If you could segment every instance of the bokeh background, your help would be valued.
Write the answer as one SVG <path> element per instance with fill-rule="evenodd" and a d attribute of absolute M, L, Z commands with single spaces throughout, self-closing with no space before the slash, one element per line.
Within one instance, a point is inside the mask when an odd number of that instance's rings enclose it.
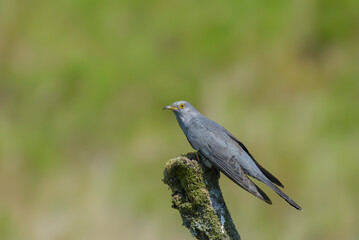
<path fill-rule="evenodd" d="M 257 160 L 282 181 L 286 187 L 284 191 L 305 209 L 299 213 L 266 187 L 260 184 L 274 202 L 272 206 L 264 204 L 222 176 L 221 183 L 223 193 L 238 229 L 244 239 L 359 239 L 359 78 L 359 0 L 221 1 L 156 0 L 152 1 L 77 0 L 49 1 L 1 0 L 0 5 L 0 238 L 5 240 L 136 239 L 191 239 L 189 232 L 182 226 L 178 211 L 171 209 L 171 193 L 161 180 L 165 161 L 182 153 L 192 151 L 172 114 L 160 109 L 177 100 L 188 100 L 205 115 L 223 125 L 246 144 Z"/>

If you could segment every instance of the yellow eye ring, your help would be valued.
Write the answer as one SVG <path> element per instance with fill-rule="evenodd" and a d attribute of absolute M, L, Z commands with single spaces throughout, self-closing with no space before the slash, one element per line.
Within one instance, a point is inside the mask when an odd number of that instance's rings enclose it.
<path fill-rule="evenodd" d="M 185 103 L 184 105 L 183 103 L 179 105 L 179 108 L 182 109 L 185 107 Z"/>

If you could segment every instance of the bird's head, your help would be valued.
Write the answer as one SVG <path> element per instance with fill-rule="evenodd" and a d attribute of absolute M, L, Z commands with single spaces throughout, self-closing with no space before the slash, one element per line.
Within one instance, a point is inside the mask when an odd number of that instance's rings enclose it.
<path fill-rule="evenodd" d="M 166 110 L 171 110 L 175 115 L 180 117 L 193 115 L 198 113 L 198 112 L 189 102 L 185 101 L 177 101 L 169 105 L 164 107 L 163 109 Z"/>

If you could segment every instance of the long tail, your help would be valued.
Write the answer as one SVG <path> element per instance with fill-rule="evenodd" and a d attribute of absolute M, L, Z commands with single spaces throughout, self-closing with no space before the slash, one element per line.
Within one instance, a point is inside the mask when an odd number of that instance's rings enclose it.
<path fill-rule="evenodd" d="M 292 206 L 297 209 L 301 211 L 303 210 L 299 205 L 290 198 L 283 192 L 271 182 L 268 180 L 264 180 L 261 182 L 263 182 L 271 188 L 280 196 Z"/>

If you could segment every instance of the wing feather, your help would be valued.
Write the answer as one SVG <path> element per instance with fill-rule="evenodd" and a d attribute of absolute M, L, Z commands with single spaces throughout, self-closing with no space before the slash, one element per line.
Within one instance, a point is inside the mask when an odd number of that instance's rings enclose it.
<path fill-rule="evenodd" d="M 234 182 L 241 187 L 255 196 L 269 204 L 273 204 L 272 203 L 268 196 L 255 184 L 248 178 L 242 169 L 239 165 L 235 167 L 233 167 L 233 164 L 228 164 L 228 162 L 226 161 L 212 161 L 213 164 L 224 174 Z M 236 161 L 235 159 L 233 162 Z"/>
<path fill-rule="evenodd" d="M 211 125 L 205 126 L 199 121 L 193 121 L 190 125 L 196 129 L 195 134 L 189 130 L 186 135 L 192 147 L 200 152 L 200 154 L 207 158 L 214 166 L 229 178 L 238 185 L 255 196 L 269 204 L 271 204 L 271 201 L 267 195 L 247 177 L 234 155 L 228 155 L 228 151 L 225 150 L 228 148 L 228 141 L 233 141 L 222 131 L 217 131 L 217 128 L 210 128 Z M 201 132 L 204 134 L 197 134 Z"/>
<path fill-rule="evenodd" d="M 245 146 L 245 145 L 230 133 L 227 131 L 229 136 L 239 144 L 246 153 L 250 156 L 253 161 L 267 178 L 272 182 L 277 185 L 283 188 L 284 188 L 284 185 L 274 176 L 257 162 Z"/>

